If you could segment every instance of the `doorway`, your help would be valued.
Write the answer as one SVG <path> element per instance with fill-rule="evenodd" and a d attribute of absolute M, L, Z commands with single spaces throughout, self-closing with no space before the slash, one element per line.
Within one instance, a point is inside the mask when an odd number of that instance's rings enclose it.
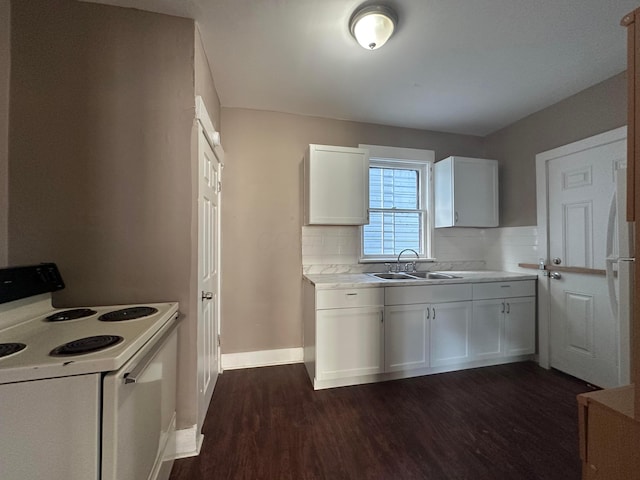
<path fill-rule="evenodd" d="M 626 165 L 626 126 L 536 155 L 538 225 L 540 255 L 548 270 L 539 283 L 539 356 L 541 365 L 557 369 L 601 387 L 612 387 L 619 384 L 619 359 L 620 342 L 628 341 L 628 332 L 620 332 L 617 318 L 610 306 L 606 276 L 607 230 L 610 203 L 615 191 L 616 171 Z"/>

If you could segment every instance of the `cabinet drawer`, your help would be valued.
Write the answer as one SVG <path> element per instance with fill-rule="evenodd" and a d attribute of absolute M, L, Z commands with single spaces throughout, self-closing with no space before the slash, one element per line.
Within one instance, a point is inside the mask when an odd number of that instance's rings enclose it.
<path fill-rule="evenodd" d="M 316 294 L 316 309 L 319 310 L 325 309 L 344 308 L 370 306 L 384 306 L 384 290 L 381 288 L 365 288 L 363 289 L 349 289 L 327 290 L 319 290 Z"/>
<path fill-rule="evenodd" d="M 525 280 L 521 281 L 493 282 L 473 284 L 473 300 L 483 299 L 502 298 L 530 296 L 535 296 L 535 280 Z"/>
<path fill-rule="evenodd" d="M 439 285 L 424 285 L 393 287 L 389 287 L 385 288 L 385 305 L 398 305 L 413 304 L 436 303 L 450 302 L 471 300 L 472 296 L 472 288 L 471 284 L 443 284 Z"/>

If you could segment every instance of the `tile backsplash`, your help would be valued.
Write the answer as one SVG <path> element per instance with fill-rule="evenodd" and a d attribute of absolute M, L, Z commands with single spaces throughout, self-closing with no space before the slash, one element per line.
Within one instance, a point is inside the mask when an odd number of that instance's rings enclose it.
<path fill-rule="evenodd" d="M 435 229 L 434 237 L 434 251 L 437 261 L 419 264 L 418 270 L 493 270 L 522 271 L 516 264 L 521 263 L 538 263 L 538 249 L 537 228 L 533 226 L 483 229 L 465 228 Z M 303 272 L 308 273 L 347 273 L 380 271 L 382 264 L 359 264 L 360 235 L 358 226 L 302 226 L 302 254 Z"/>

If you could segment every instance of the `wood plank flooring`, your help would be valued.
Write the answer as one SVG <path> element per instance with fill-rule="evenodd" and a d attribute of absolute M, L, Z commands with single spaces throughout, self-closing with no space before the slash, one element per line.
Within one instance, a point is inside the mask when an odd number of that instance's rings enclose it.
<path fill-rule="evenodd" d="M 583 382 L 555 371 L 546 371 L 530 361 L 361 386 L 314 391 L 302 364 L 231 371 L 220 376 L 203 430 L 205 437 L 200 456 L 176 461 L 170 480 L 253 479 L 364 479 L 575 480 L 580 479 L 576 395 L 594 389 Z"/>

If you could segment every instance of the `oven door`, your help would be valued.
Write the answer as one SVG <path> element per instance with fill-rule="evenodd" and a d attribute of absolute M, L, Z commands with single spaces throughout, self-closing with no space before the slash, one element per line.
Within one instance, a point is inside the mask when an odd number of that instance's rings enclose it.
<path fill-rule="evenodd" d="M 103 382 L 102 480 L 145 480 L 158 478 L 161 471 L 164 476 L 170 471 L 171 465 L 163 465 L 164 458 L 174 457 L 167 447 L 175 429 L 176 368 L 177 358 L 177 322 L 173 318 L 129 361 L 120 370 L 105 375 Z"/>

